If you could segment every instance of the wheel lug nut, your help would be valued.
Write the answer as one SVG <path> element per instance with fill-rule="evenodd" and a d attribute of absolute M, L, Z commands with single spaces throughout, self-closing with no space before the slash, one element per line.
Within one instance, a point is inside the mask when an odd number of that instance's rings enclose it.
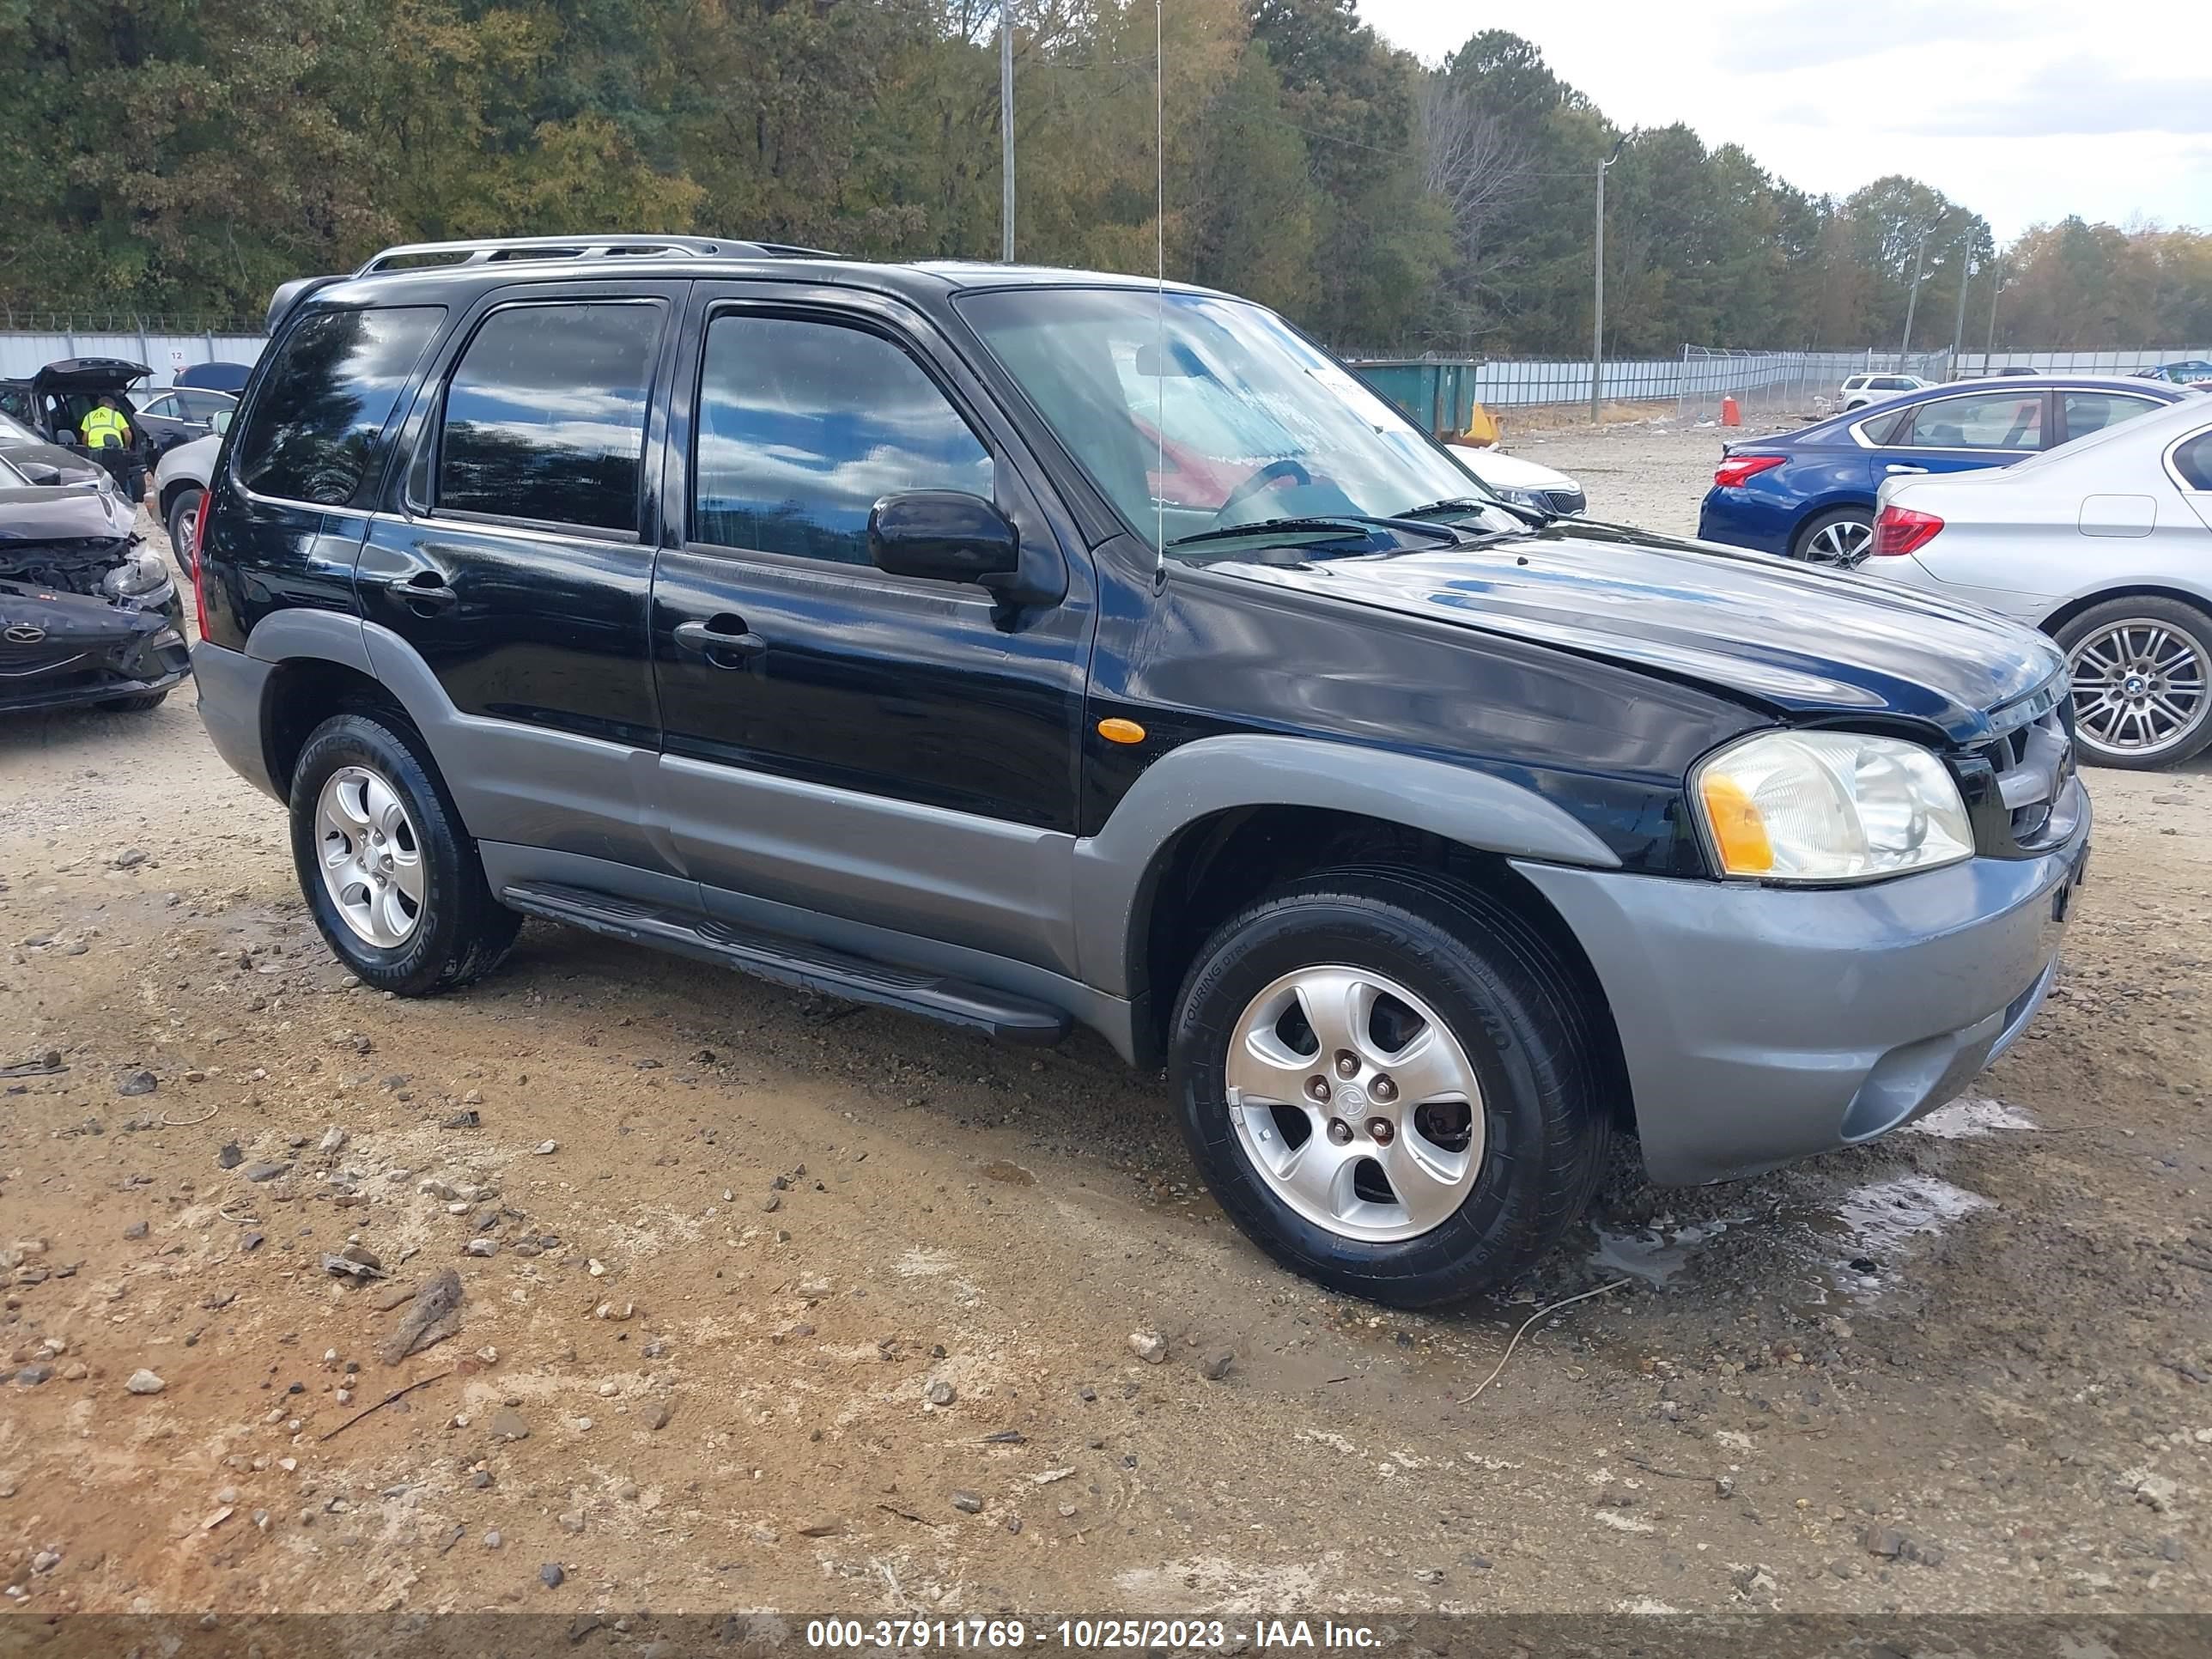
<path fill-rule="evenodd" d="M 1396 1097 L 1397 1089 L 1394 1081 L 1386 1075 L 1380 1075 L 1374 1079 L 1368 1089 L 1370 1097 L 1379 1103 L 1389 1103 Z"/>
<path fill-rule="evenodd" d="M 1306 1091 L 1310 1097 L 1318 1103 L 1325 1103 L 1329 1099 L 1331 1091 L 1326 1078 L 1317 1075 L 1309 1079 L 1306 1087 Z"/>
<path fill-rule="evenodd" d="M 1353 1138 L 1353 1132 L 1350 1125 L 1340 1118 L 1332 1118 L 1328 1126 L 1328 1134 L 1332 1142 L 1340 1146 L 1350 1143 Z"/>
<path fill-rule="evenodd" d="M 1365 1126 L 1369 1136 L 1379 1145 L 1389 1145 L 1394 1138 L 1395 1127 L 1389 1120 L 1379 1117 L 1370 1119 Z"/>
<path fill-rule="evenodd" d="M 1359 1068 L 1359 1062 L 1355 1055 L 1347 1051 L 1340 1051 L 1335 1058 L 1334 1066 L 1337 1075 L 1340 1078 L 1349 1079 L 1357 1077 Z"/>

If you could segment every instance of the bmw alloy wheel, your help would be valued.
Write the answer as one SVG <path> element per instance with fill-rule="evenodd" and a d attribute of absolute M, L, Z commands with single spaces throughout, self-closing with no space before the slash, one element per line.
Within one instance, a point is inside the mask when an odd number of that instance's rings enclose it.
<path fill-rule="evenodd" d="M 2202 727 L 2212 706 L 2207 663 L 2202 648 L 2187 635 L 2162 621 L 2146 617 L 2121 619 L 2078 641 L 2069 657 L 2077 733 L 2087 744 L 2110 753 L 2145 760 L 2182 746 Z"/>

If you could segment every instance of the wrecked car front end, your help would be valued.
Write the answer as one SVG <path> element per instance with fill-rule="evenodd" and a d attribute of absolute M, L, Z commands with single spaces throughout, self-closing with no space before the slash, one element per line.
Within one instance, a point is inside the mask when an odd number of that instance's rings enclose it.
<path fill-rule="evenodd" d="M 149 707 L 190 672 L 181 601 L 168 562 L 138 542 L 131 507 L 110 489 L 91 485 L 33 484 L 0 462 L 0 712 L 88 704 Z"/>

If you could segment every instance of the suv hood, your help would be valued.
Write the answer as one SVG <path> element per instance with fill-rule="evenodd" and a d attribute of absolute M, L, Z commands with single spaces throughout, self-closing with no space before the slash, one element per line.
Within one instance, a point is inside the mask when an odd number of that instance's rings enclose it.
<path fill-rule="evenodd" d="M 1973 744 L 2001 729 L 1990 716 L 2044 685 L 2063 665 L 2059 649 L 2043 635 L 1884 580 L 1805 567 L 1743 550 L 1577 521 L 1474 546 L 1299 562 L 1212 562 L 1212 572 L 1550 647 L 1686 680 L 1792 720 L 1908 720 L 1936 728 L 1954 743 Z"/>

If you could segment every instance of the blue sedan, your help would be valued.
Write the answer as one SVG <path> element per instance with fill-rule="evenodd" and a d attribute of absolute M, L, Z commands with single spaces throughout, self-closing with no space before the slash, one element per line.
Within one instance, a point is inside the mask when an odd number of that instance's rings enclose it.
<path fill-rule="evenodd" d="M 2142 379 L 2039 376 L 2032 380 L 1966 382 L 1922 390 L 1839 416 L 1794 432 L 1729 443 L 1700 510 L 1700 538 L 1820 563 L 1855 566 L 1869 550 L 1877 489 L 1889 476 L 1954 472 L 2009 465 L 2042 450 L 2197 394 L 2182 387 Z"/>

